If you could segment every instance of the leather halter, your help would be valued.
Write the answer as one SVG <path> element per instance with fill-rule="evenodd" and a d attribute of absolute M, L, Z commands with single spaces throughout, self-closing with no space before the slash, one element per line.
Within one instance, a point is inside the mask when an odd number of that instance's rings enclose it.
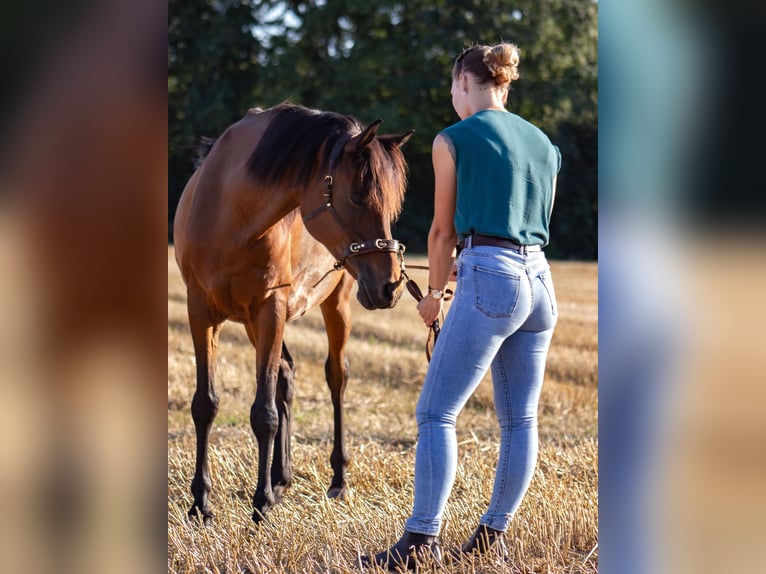
<path fill-rule="evenodd" d="M 330 173 L 324 177 L 325 189 L 323 196 L 323 205 L 302 217 L 304 224 L 312 219 L 325 212 L 329 212 L 343 229 L 347 231 L 355 240 L 346 247 L 340 260 L 336 260 L 334 270 L 341 270 L 347 258 L 369 253 L 382 252 L 398 253 L 401 260 L 406 246 L 393 239 L 383 239 L 379 238 L 367 240 L 361 238 L 343 219 L 333 206 L 332 195 L 334 178 L 333 177 L 338 160 L 346 143 L 353 137 L 345 133 L 336 141 L 331 152 L 328 164 Z"/>

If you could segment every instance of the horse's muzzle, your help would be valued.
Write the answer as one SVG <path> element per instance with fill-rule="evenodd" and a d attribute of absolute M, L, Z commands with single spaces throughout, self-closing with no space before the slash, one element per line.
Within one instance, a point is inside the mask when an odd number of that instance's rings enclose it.
<path fill-rule="evenodd" d="M 403 291 L 403 283 L 401 280 L 394 282 L 378 284 L 360 280 L 358 286 L 357 298 L 359 302 L 364 308 L 369 310 L 393 308 L 399 300 Z"/>

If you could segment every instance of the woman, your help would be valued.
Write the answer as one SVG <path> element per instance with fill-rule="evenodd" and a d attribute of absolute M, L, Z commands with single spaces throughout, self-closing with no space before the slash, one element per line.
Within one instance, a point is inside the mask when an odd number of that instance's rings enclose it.
<path fill-rule="evenodd" d="M 401 538 L 392 548 L 361 560 L 391 569 L 404 565 L 413 569 L 417 560 L 442 557 L 437 538 L 440 531 L 443 512 L 455 478 L 457 463 L 456 417 L 491 367 L 495 406 L 501 430 L 500 451 L 491 501 L 472 536 L 454 554 L 495 551 L 507 555 L 503 536 L 531 481 L 537 457 L 537 409 L 548 351 L 557 317 L 556 301 L 548 263 L 542 250 L 549 240 L 549 224 L 561 155 L 541 130 L 505 109 L 510 83 L 518 78 L 518 47 L 505 43 L 491 47 L 478 45 L 464 51 L 453 66 L 451 91 L 452 103 L 461 121 L 443 130 L 434 140 L 432 153 L 435 178 L 435 210 L 428 239 L 429 293 L 416 307 L 426 325 L 430 326 L 442 311 L 444 292 L 453 268 L 456 243 L 460 247 L 457 262 L 457 292 L 432 357 L 416 411 L 419 435 L 416 453 L 414 507 Z"/>

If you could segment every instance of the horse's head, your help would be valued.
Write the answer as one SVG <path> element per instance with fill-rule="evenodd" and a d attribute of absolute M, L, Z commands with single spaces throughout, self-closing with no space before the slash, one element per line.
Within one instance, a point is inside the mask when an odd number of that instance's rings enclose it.
<path fill-rule="evenodd" d="M 333 142 L 327 142 L 328 171 L 321 183 L 321 189 L 307 189 L 300 205 L 306 226 L 314 237 L 321 241 L 358 282 L 358 300 L 367 309 L 391 308 L 395 305 L 403 290 L 401 255 L 403 248 L 392 237 L 390 227 L 401 211 L 407 179 L 407 166 L 400 148 L 412 135 L 412 131 L 400 135 L 376 136 L 381 121 L 377 120 L 359 134 L 350 137 L 346 135 Z"/>

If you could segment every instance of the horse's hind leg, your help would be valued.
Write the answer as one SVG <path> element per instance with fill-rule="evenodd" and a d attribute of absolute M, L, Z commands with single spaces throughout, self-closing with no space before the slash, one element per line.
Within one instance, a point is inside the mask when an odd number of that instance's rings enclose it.
<path fill-rule="evenodd" d="M 349 338 L 351 325 L 350 316 L 350 292 L 354 281 L 345 273 L 343 278 L 335 290 L 321 305 L 322 312 L 328 337 L 328 355 L 325 365 L 326 378 L 331 394 L 334 416 L 334 444 L 330 460 L 333 471 L 333 479 L 326 495 L 332 498 L 345 498 L 347 494 L 346 471 L 350 461 L 344 442 L 343 398 L 348 379 L 348 362 L 344 351 Z"/>
<path fill-rule="evenodd" d="M 212 487 L 208 465 L 208 445 L 210 430 L 218 409 L 219 401 L 214 384 L 218 336 L 221 324 L 214 321 L 206 305 L 200 304 L 201 296 L 189 289 L 188 317 L 194 346 L 196 363 L 196 389 L 192 400 L 191 411 L 195 426 L 197 446 L 195 472 L 191 487 L 194 500 L 188 516 L 193 519 L 200 514 L 205 524 L 211 520 L 213 515 L 209 507 L 209 494 Z"/>
<path fill-rule="evenodd" d="M 279 418 L 279 424 L 274 443 L 274 452 L 271 473 L 272 487 L 275 497 L 279 500 L 284 491 L 291 486 L 292 482 L 291 455 L 290 457 L 291 447 L 290 441 L 291 433 L 291 410 L 294 393 L 294 385 L 295 367 L 292 357 L 283 341 L 282 348 L 282 355 L 277 379 L 276 398 L 276 405 Z"/>

